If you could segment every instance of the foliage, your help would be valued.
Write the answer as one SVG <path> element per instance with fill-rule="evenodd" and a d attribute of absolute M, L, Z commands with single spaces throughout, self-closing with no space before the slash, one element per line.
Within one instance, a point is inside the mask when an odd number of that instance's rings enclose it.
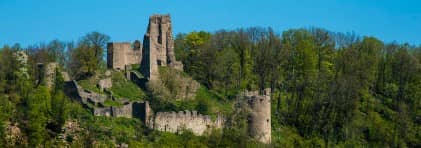
<path fill-rule="evenodd" d="M 97 32 L 92 32 L 85 35 L 77 45 L 75 48 L 71 49 L 69 53 L 71 56 L 69 63 L 69 71 L 72 72 L 73 77 L 78 80 L 81 79 L 85 79 L 91 76 L 93 76 L 98 69 L 105 68 L 103 60 L 104 50 L 107 42 L 109 41 L 110 37 L 104 34 Z"/>
<path fill-rule="evenodd" d="M 147 97 L 146 96 L 145 92 L 141 89 L 136 84 L 131 81 L 127 80 L 122 72 L 117 72 L 117 71 L 112 73 L 112 81 L 113 83 L 111 89 L 110 89 L 114 96 L 118 98 L 124 98 L 128 99 L 132 101 L 140 101 L 145 99 Z"/>
<path fill-rule="evenodd" d="M 384 43 L 374 37 L 361 37 L 351 33 L 336 33 L 317 28 L 286 30 L 279 35 L 270 28 L 249 28 L 233 30 L 222 30 L 211 33 L 202 31 L 176 35 L 175 40 L 176 57 L 183 62 L 185 71 L 176 73 L 183 77 L 192 77 L 201 84 L 193 100 L 179 100 L 173 95 L 178 91 L 177 82 L 170 71 L 161 83 L 149 83 L 147 93 L 135 84 L 125 79 L 123 72 L 113 72 L 112 78 L 113 84 L 111 91 L 116 97 L 137 100 L 148 99 L 155 111 L 169 110 L 173 111 L 188 110 L 197 110 L 203 114 L 211 115 L 224 114 L 228 119 L 224 130 L 215 130 L 203 136 L 194 136 L 190 130 L 175 134 L 148 130 L 139 119 L 96 117 L 78 103 L 65 97 L 62 76 L 57 73 L 54 87 L 48 88 L 42 84 L 33 83 L 41 77 L 37 67 L 37 63 L 59 62 L 59 71 L 68 71 L 83 87 L 95 92 L 100 92 L 96 85 L 105 69 L 103 55 L 105 44 L 110 38 L 106 35 L 95 32 L 87 34 L 77 43 L 55 40 L 48 43 L 22 48 L 19 44 L 0 48 L 0 145 L 7 147 L 41 147 L 64 146 L 66 142 L 71 147 L 113 147 L 117 144 L 126 143 L 133 147 L 367 147 L 420 147 L 421 137 L 420 131 L 421 127 L 421 63 L 421 47 L 406 44 Z M 268 87 L 272 89 L 272 143 L 267 146 L 248 137 L 247 111 L 238 104 L 245 101 L 237 99 L 236 95 L 243 90 L 261 90 Z M 67 121 L 77 121 L 80 125 L 81 131 L 71 137 L 64 140 L 59 138 L 64 126 Z M 7 140 L 6 128 L 17 124 L 23 138 L 13 143 Z M 23 51 L 29 55 L 27 63 L 18 61 L 15 54 L 19 51 Z M 106 105 L 120 105 L 110 100 Z"/>

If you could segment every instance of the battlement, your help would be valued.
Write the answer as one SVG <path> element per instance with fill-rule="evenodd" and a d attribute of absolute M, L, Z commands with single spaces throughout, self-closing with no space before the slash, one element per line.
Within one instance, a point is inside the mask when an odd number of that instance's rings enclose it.
<path fill-rule="evenodd" d="M 225 119 L 221 116 L 216 116 L 218 117 L 214 120 L 209 116 L 200 114 L 196 111 L 191 111 L 185 110 L 187 111 L 171 112 L 158 112 L 155 117 L 153 127 L 151 128 L 161 131 L 171 132 L 174 133 L 181 132 L 184 130 L 191 130 L 194 134 L 198 135 L 202 135 L 204 134 L 206 130 L 213 128 L 223 128 L 224 122 L 225 124 Z"/>
<path fill-rule="evenodd" d="M 259 93 L 259 91 L 245 91 L 243 94 L 244 98 L 247 100 L 247 104 L 250 109 L 249 118 L 248 117 L 249 127 L 249 136 L 261 142 L 266 143 L 270 143 L 271 141 L 271 105 L 270 98 L 271 92 L 270 88 L 266 88 L 268 89 L 265 89 Z"/>
<path fill-rule="evenodd" d="M 164 24 L 171 23 L 171 19 L 169 14 L 162 15 L 160 14 L 155 14 L 151 16 L 150 17 L 149 19 L 150 23 L 160 24 Z"/>

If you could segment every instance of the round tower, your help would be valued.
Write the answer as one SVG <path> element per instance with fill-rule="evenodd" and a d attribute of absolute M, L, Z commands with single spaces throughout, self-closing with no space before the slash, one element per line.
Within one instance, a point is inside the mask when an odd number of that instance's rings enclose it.
<path fill-rule="evenodd" d="M 250 108 L 250 113 L 248 118 L 249 128 L 249 136 L 263 143 L 270 143 L 271 141 L 271 109 L 270 96 L 271 90 L 268 88 L 263 91 L 261 95 L 259 95 L 258 91 L 250 92 L 246 92 L 245 96 L 248 102 L 248 104 Z"/>

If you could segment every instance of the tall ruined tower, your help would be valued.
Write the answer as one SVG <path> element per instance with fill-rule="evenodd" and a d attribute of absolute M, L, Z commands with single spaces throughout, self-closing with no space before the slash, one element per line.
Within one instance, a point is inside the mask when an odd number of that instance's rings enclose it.
<path fill-rule="evenodd" d="M 245 99 L 248 101 L 248 104 L 250 108 L 250 112 L 248 120 L 249 126 L 249 136 L 263 143 L 270 143 L 271 141 L 271 107 L 270 98 L 271 92 L 270 88 L 268 88 L 263 91 L 261 95 L 260 96 L 258 91 L 249 91 L 251 92 L 246 91 L 244 94 Z"/>
<path fill-rule="evenodd" d="M 143 46 L 143 55 L 141 65 L 141 71 L 144 76 L 150 80 L 157 80 L 159 76 L 158 66 L 168 66 L 171 68 L 182 70 L 183 66 L 181 62 L 176 61 L 174 51 L 174 43 L 172 31 L 172 27 L 171 20 L 169 15 L 154 15 L 149 18 L 149 22 L 147 32 L 144 37 Z"/>

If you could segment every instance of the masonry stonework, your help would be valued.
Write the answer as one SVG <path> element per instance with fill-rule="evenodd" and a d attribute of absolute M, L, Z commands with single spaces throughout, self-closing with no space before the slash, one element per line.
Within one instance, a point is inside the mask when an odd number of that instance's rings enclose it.
<path fill-rule="evenodd" d="M 174 51 L 174 43 L 172 31 L 172 27 L 171 20 L 169 15 L 154 15 L 149 18 L 149 22 L 147 32 L 144 37 L 143 45 L 143 55 L 141 65 L 141 71 L 144 76 L 150 80 L 158 80 L 159 76 L 158 66 L 167 66 L 175 69 L 182 70 L 183 66 L 181 62 L 176 61 Z"/>
<path fill-rule="evenodd" d="M 176 94 L 176 98 L 195 98 L 196 91 L 201 85 L 191 78 L 178 77 L 171 74 L 167 75 L 159 73 L 159 66 L 164 66 L 181 71 L 183 71 L 183 64 L 175 59 L 173 34 L 172 33 L 172 23 L 169 15 L 154 15 L 149 18 L 149 22 L 147 30 L 143 40 L 143 46 L 138 40 L 132 44 L 127 42 L 115 43 L 108 43 L 107 48 L 107 64 L 109 68 L 126 71 L 126 78 L 131 80 L 143 88 L 147 88 L 143 85 L 148 81 L 160 80 L 164 78 L 179 80 L 181 84 L 179 90 L 180 94 Z M 93 92 L 83 89 L 79 86 L 76 81 L 69 81 L 64 84 L 68 87 L 64 90 L 68 95 L 78 99 L 85 107 L 91 110 L 94 115 L 99 116 L 126 117 L 128 118 L 137 117 L 144 121 L 145 125 L 150 128 L 156 130 L 174 133 L 182 132 L 184 130 L 190 130 L 196 135 L 204 135 L 208 129 L 220 129 L 224 127 L 225 119 L 223 116 L 218 116 L 214 119 L 207 115 L 201 115 L 197 111 L 163 112 L 154 113 L 150 107 L 148 101 L 142 102 L 130 102 L 122 98 L 118 99 L 114 98 L 109 91 L 107 95 Z M 247 91 L 239 95 L 248 101 L 246 105 L 250 112 L 248 118 L 249 129 L 248 130 L 250 137 L 264 143 L 271 143 L 271 107 L 270 98 L 271 92 L 269 88 L 263 91 Z M 98 85 L 105 93 L 112 85 L 111 79 L 107 78 L 100 81 Z M 131 71 L 131 64 L 140 64 L 140 70 L 144 77 L 142 77 L 133 71 Z M 118 106 L 106 106 L 104 103 L 107 98 L 122 104 Z M 55 70 L 54 65 L 46 65 L 47 71 Z M 108 72 L 106 75 L 110 76 L 112 72 Z M 52 75 L 49 71 L 45 75 Z"/>
<path fill-rule="evenodd" d="M 45 63 L 47 64 L 42 63 L 38 63 L 37 65 L 38 71 L 38 84 L 44 84 L 46 87 L 51 89 L 53 86 L 55 81 L 56 75 L 56 69 L 58 68 L 58 64 L 54 62 L 50 62 L 52 63 Z"/>
<path fill-rule="evenodd" d="M 197 111 L 181 111 L 177 113 L 175 112 L 158 112 L 156 115 L 154 119 L 153 126 L 152 128 L 156 130 L 169 132 L 174 133 L 182 132 L 184 130 L 190 130 L 196 135 L 203 135 L 207 129 L 218 129 L 223 128 L 223 126 L 225 121 L 223 117 L 221 116 L 217 116 L 216 120 L 212 120 L 210 116 L 197 113 Z"/>
<path fill-rule="evenodd" d="M 142 52 L 141 47 L 142 46 L 139 41 L 135 41 L 132 47 L 132 44 L 128 42 L 116 42 L 108 43 L 107 46 L 107 64 L 109 68 L 111 68 L 119 70 L 124 70 L 126 65 L 136 64 L 140 64 L 142 56 Z"/>
<path fill-rule="evenodd" d="M 271 141 L 271 109 L 270 96 L 271 90 L 268 88 L 262 92 L 262 95 L 259 95 L 259 91 L 247 91 L 243 94 L 248 103 L 250 110 L 251 110 L 249 116 L 248 120 L 249 126 L 249 135 L 253 138 L 263 143 L 270 143 Z"/>

